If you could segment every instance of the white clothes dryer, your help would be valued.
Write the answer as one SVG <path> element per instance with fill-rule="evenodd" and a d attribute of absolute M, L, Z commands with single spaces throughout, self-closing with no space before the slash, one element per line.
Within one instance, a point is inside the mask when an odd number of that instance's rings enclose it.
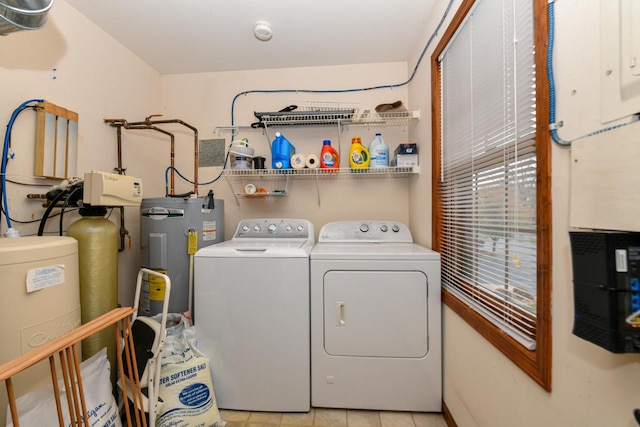
<path fill-rule="evenodd" d="M 440 285 L 440 257 L 438 253 L 413 243 L 410 231 L 404 224 L 388 221 L 346 221 L 326 224 L 320 231 L 318 241 L 311 253 L 311 392 L 312 406 L 323 407 L 432 412 L 442 412 L 441 308 Z"/>
<path fill-rule="evenodd" d="M 313 225 L 308 220 L 292 219 L 247 219 L 240 221 L 231 240 L 201 249 L 195 254 L 194 269 L 194 322 L 197 328 L 199 347 L 211 360 L 212 382 L 217 403 L 220 408 L 246 411 L 307 412 L 310 408 L 310 356 L 309 255 L 315 241 Z"/>

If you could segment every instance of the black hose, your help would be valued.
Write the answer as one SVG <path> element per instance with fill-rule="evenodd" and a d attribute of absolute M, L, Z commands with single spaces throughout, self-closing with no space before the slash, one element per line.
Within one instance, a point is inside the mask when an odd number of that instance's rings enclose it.
<path fill-rule="evenodd" d="M 45 211 L 41 220 L 38 231 L 38 236 L 43 236 L 44 228 L 49 215 L 52 210 L 56 205 L 58 201 L 60 201 L 69 191 L 68 187 L 65 189 L 60 191 L 51 201 L 51 202 Z"/>
<path fill-rule="evenodd" d="M 166 196 L 164 197 L 177 198 L 187 198 L 191 196 L 192 194 L 196 194 L 195 193 L 191 191 L 186 193 L 180 194 L 176 194 L 172 195 L 166 194 Z"/>
<path fill-rule="evenodd" d="M 60 214 L 59 225 L 59 235 L 63 237 L 63 219 L 65 210 L 68 205 L 74 194 L 83 189 L 82 185 L 77 187 L 73 188 L 73 190 L 71 191 L 63 204 Z"/>

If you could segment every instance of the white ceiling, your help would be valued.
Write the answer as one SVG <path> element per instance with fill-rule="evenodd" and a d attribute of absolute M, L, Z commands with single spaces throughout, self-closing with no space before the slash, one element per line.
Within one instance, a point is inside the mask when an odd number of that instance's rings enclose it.
<path fill-rule="evenodd" d="M 187 73 L 385 62 L 408 61 L 411 54 L 422 47 L 417 45 L 421 38 L 425 22 L 435 0 L 133 0 L 66 0 L 74 7 L 155 69 L 162 74 Z M 260 41 L 253 36 L 253 24 L 260 20 L 270 22 L 274 35 L 269 42 Z"/>

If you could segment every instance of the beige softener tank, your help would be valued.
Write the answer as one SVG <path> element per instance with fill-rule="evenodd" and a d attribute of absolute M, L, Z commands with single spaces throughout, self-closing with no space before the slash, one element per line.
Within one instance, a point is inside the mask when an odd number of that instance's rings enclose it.
<path fill-rule="evenodd" d="M 79 326 L 81 314 L 79 288 L 78 242 L 73 238 L 68 237 L 35 237 L 0 238 L 0 364 L 3 364 L 64 334 Z M 46 360 L 12 378 L 16 396 L 20 396 L 30 391 L 50 382 L 49 364 Z M 0 426 L 5 424 L 7 404 L 6 387 L 0 383 Z"/>

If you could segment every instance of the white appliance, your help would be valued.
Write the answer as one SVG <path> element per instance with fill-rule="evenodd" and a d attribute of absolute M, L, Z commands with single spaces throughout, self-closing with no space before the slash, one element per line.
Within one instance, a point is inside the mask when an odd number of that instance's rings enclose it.
<path fill-rule="evenodd" d="M 313 226 L 309 221 L 300 219 L 248 219 L 240 221 L 231 240 L 200 249 L 195 255 L 194 274 L 194 321 L 197 328 L 199 347 L 210 358 L 215 397 L 220 408 L 246 411 L 305 412 L 310 410 L 310 357 L 309 254 L 315 243 Z"/>
<path fill-rule="evenodd" d="M 95 206 L 140 206 L 142 199 L 142 182 L 140 179 L 123 175 L 96 171 L 92 171 L 84 174 L 84 179 L 83 202 Z"/>
<path fill-rule="evenodd" d="M 311 253 L 311 307 L 312 407 L 327 407 L 407 411 L 440 412 L 442 408 L 440 257 L 438 253 L 413 243 L 409 229 L 401 223 L 386 221 L 346 221 L 326 224 L 320 231 L 318 241 Z"/>

